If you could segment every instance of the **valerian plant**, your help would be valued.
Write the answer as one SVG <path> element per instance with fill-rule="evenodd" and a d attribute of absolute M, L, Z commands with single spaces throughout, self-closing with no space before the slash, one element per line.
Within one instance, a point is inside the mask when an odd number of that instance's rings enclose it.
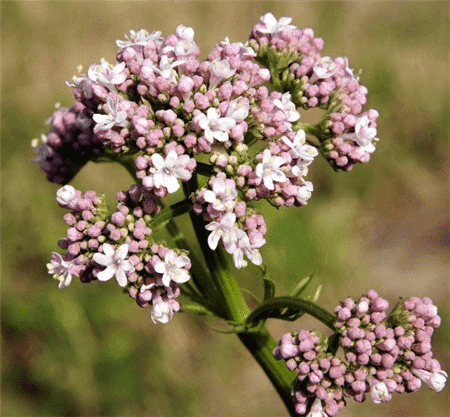
<path fill-rule="evenodd" d="M 306 178 L 310 166 L 320 153 L 335 170 L 350 171 L 355 164 L 368 162 L 376 149 L 378 111 L 363 109 L 368 92 L 344 57 L 331 58 L 322 54 L 324 43 L 311 29 L 298 29 L 287 16 L 277 20 L 270 12 L 258 19 L 246 44 L 224 40 L 216 45 L 201 63 L 193 29 L 179 24 L 174 33 L 163 39 L 160 31 L 132 30 L 125 40 L 117 40 L 118 51 L 113 65 L 103 59 L 66 84 L 74 89 L 75 103 L 69 108 L 58 108 L 48 121 L 51 131 L 32 142 L 37 156 L 34 160 L 46 174 L 48 180 L 64 185 L 56 194 L 57 203 L 69 211 L 63 218 L 69 230 L 57 243 L 65 253 L 53 253 L 47 268 L 63 289 L 76 277 L 82 282 L 115 280 L 140 307 L 149 307 L 152 322 L 168 323 L 180 309 L 179 295 L 183 301 L 181 307 L 186 312 L 224 318 L 262 367 L 292 415 L 336 416 L 350 398 L 362 403 L 368 393 L 375 404 L 392 400 L 392 394 L 419 390 L 422 381 L 436 391 L 442 390 L 448 377 L 432 354 L 431 336 L 441 320 L 431 299 L 405 298 L 388 314 L 388 303 L 373 289 L 357 300 L 347 298 L 334 309 L 334 315 L 301 296 L 312 277 L 302 280 L 289 296 L 275 296 L 275 284 L 267 275 L 261 251 L 265 244 L 266 224 L 253 202 L 264 199 L 276 208 L 307 205 L 314 187 Z M 108 209 L 104 196 L 94 191 L 81 192 L 68 184 L 88 161 L 121 163 L 136 181 L 128 190 L 117 192 L 117 209 Z M 231 260 L 238 270 L 252 263 L 261 267 L 265 298 L 251 311 L 228 264 Z M 294 321 L 304 314 L 310 314 L 333 330 L 330 337 L 315 331 L 299 330 L 283 336 L 277 345 L 264 326 L 268 317 Z M 173 219 L 188 212 L 203 254 L 195 254 Z M 315 125 L 302 122 L 301 113 L 313 108 L 323 109 L 323 119 Z M 182 190 L 184 197 L 177 203 L 165 207 L 163 199 Z M 157 240 L 158 232 L 165 227 L 172 237 L 173 245 Z"/>

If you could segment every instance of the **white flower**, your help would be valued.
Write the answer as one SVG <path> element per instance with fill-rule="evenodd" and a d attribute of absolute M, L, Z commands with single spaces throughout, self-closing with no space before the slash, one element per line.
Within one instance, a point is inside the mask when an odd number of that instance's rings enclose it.
<path fill-rule="evenodd" d="M 413 369 L 412 372 L 415 375 L 428 385 L 430 389 L 436 390 L 434 391 L 439 392 L 444 388 L 448 378 L 448 374 L 444 371 L 440 370 L 432 372 L 433 373 L 423 370 L 419 370 Z"/>
<path fill-rule="evenodd" d="M 304 130 L 299 130 L 294 138 L 292 143 L 286 136 L 282 136 L 282 140 L 291 148 L 290 153 L 291 156 L 296 159 L 298 158 L 302 160 L 302 165 L 309 165 L 314 159 L 318 154 L 318 152 L 316 148 L 306 143 L 306 138 Z"/>
<path fill-rule="evenodd" d="M 208 110 L 206 115 L 201 112 L 198 116 L 198 123 L 201 128 L 205 131 L 204 135 L 207 140 L 211 143 L 213 143 L 215 139 L 221 142 L 226 142 L 229 138 L 229 133 L 230 129 L 236 125 L 236 120 L 230 117 L 220 117 L 220 116 L 216 109 L 211 107 Z"/>
<path fill-rule="evenodd" d="M 376 149 L 372 142 L 378 140 L 376 137 L 377 131 L 375 127 L 369 127 L 369 120 L 367 115 L 364 115 L 357 120 L 355 126 L 355 134 L 342 135 L 353 140 L 362 148 L 369 153 L 373 153 Z"/>
<path fill-rule="evenodd" d="M 111 279 L 115 274 L 116 280 L 121 287 L 125 287 L 127 284 L 126 272 L 133 272 L 134 268 L 133 263 L 129 260 L 125 259 L 128 253 L 128 244 L 123 244 L 115 251 L 113 246 L 106 243 L 103 244 L 103 250 L 104 254 L 98 253 L 94 253 L 93 260 L 97 263 L 107 268 L 96 275 L 100 281 L 106 281 Z"/>
<path fill-rule="evenodd" d="M 101 114 L 94 114 L 92 118 L 97 123 L 95 127 L 96 130 L 109 130 L 114 126 L 118 126 L 123 127 L 127 125 L 127 113 L 124 111 L 119 111 L 119 98 L 115 101 L 108 95 L 106 99 L 109 109 L 109 113 L 105 115 Z"/>
<path fill-rule="evenodd" d="M 183 268 L 187 265 L 191 263 L 189 259 L 185 254 L 177 256 L 173 250 L 169 250 L 165 256 L 164 261 L 157 262 L 154 268 L 157 273 L 163 274 L 162 280 L 163 286 L 169 287 L 171 279 L 172 280 L 178 283 L 183 283 L 188 281 L 190 277 L 187 271 Z"/>
<path fill-rule="evenodd" d="M 149 34 L 146 30 L 142 29 L 137 32 L 133 30 L 130 30 L 130 35 L 131 33 L 130 39 L 127 35 L 123 35 L 128 39 L 125 41 L 119 40 L 115 40 L 118 47 L 122 49 L 128 46 L 136 45 L 140 45 L 145 46 L 149 40 L 154 41 L 157 46 L 162 43 L 163 39 L 160 31 L 155 31 Z"/>
<path fill-rule="evenodd" d="M 67 206 L 70 202 L 73 202 L 73 200 L 77 199 L 76 195 L 76 191 L 74 187 L 70 185 L 66 185 L 57 190 L 56 199 L 59 204 L 63 206 Z"/>
<path fill-rule="evenodd" d="M 235 99 L 230 102 L 229 105 L 226 116 L 229 117 L 233 119 L 237 122 L 241 122 L 245 120 L 247 117 L 249 113 L 249 105 L 248 103 L 244 101 L 240 101 L 239 99 Z"/>
<path fill-rule="evenodd" d="M 166 187 L 169 193 L 174 193 L 179 189 L 180 185 L 178 181 L 179 178 L 185 181 L 191 179 L 191 173 L 186 169 L 184 164 L 178 159 L 178 155 L 175 150 L 171 150 L 167 155 L 165 160 L 161 155 L 156 153 L 152 155 L 151 160 L 154 166 L 150 170 L 153 174 L 154 187 L 158 188 L 162 186 Z"/>
<path fill-rule="evenodd" d="M 213 89 L 218 85 L 221 80 L 230 78 L 236 71 L 236 69 L 231 69 L 228 61 L 216 59 L 211 62 L 209 66 L 209 71 L 210 69 L 211 74 L 209 82 L 209 89 Z"/>
<path fill-rule="evenodd" d="M 297 112 L 295 104 L 291 101 L 291 95 L 288 91 L 287 93 L 283 94 L 281 102 L 279 99 L 275 99 L 273 102 L 276 107 L 281 110 L 285 114 L 288 121 L 291 122 L 297 121 L 300 117 L 300 113 L 298 112 Z"/>
<path fill-rule="evenodd" d="M 127 79 L 127 75 L 123 71 L 125 68 L 125 62 L 114 66 L 108 63 L 106 60 L 102 59 L 100 65 L 95 64 L 90 66 L 88 70 L 88 74 L 89 78 L 93 81 L 101 84 L 115 91 L 114 84 L 121 84 Z"/>
<path fill-rule="evenodd" d="M 261 265 L 263 261 L 262 257 L 258 249 L 266 243 L 265 239 L 263 239 L 259 242 L 255 244 L 251 244 L 249 239 L 246 234 L 239 240 L 237 248 L 233 253 L 233 260 L 237 268 L 240 269 L 243 267 L 247 266 L 247 262 L 243 260 L 244 254 L 256 265 Z"/>
<path fill-rule="evenodd" d="M 72 264 L 71 262 L 64 261 L 60 254 L 56 253 L 57 252 L 52 252 L 52 256 L 50 261 L 47 265 L 48 273 L 53 275 L 53 278 L 59 280 L 58 288 L 62 289 L 66 287 L 71 284 L 72 277 L 69 271 Z"/>
<path fill-rule="evenodd" d="M 370 393 L 371 393 L 371 397 L 372 401 L 376 404 L 380 404 L 382 401 L 386 401 L 389 396 L 389 392 L 387 387 L 385 383 L 383 382 L 379 382 L 372 385 Z"/>
<path fill-rule="evenodd" d="M 158 66 L 154 65 L 148 65 L 155 73 L 168 80 L 169 82 L 176 83 L 177 77 L 177 72 L 172 68 L 174 68 L 186 62 L 185 60 L 180 60 L 171 62 L 169 57 L 166 55 L 162 55 Z"/>
<path fill-rule="evenodd" d="M 319 79 L 324 79 L 329 77 L 333 75 L 336 71 L 336 65 L 332 58 L 325 56 L 316 61 L 313 65 L 313 76 L 310 78 L 309 83 L 313 83 Z"/>
<path fill-rule="evenodd" d="M 292 18 L 288 17 L 281 17 L 279 22 L 272 13 L 268 13 L 260 18 L 266 27 L 264 28 L 258 28 L 258 31 L 262 33 L 269 33 L 274 34 L 280 32 L 285 28 L 293 29 L 297 28 L 293 25 L 290 25 Z"/>
<path fill-rule="evenodd" d="M 175 31 L 176 36 L 180 39 L 183 40 L 187 41 L 192 42 L 194 38 L 194 33 L 195 33 L 193 28 L 184 26 L 185 25 L 182 24 L 178 25 Z"/>
<path fill-rule="evenodd" d="M 306 417 L 328 417 L 328 416 L 323 410 L 321 400 L 318 398 L 316 398 L 312 406 L 310 411 L 307 415 Z"/>
<path fill-rule="evenodd" d="M 225 180 L 221 178 L 215 178 L 213 185 L 213 190 L 206 190 L 204 194 L 204 198 L 206 202 L 212 203 L 215 210 L 221 211 L 230 210 L 234 208 L 235 204 L 235 200 L 238 195 L 236 188 L 227 187 Z"/>
<path fill-rule="evenodd" d="M 305 205 L 306 205 L 308 201 L 312 194 L 313 189 L 313 185 L 310 181 L 305 181 L 303 185 L 298 187 L 298 190 L 296 196 L 297 200 L 301 203 Z"/>
<path fill-rule="evenodd" d="M 282 157 L 277 156 L 273 157 L 269 149 L 266 149 L 263 153 L 263 158 L 262 162 L 257 165 L 255 170 L 257 177 L 262 178 L 264 183 L 265 187 L 270 190 L 274 190 L 274 181 L 279 182 L 283 182 L 286 180 L 286 176 L 280 168 L 280 166 L 288 162 Z"/>
<path fill-rule="evenodd" d="M 173 311 L 169 304 L 167 302 L 161 301 L 155 304 L 154 303 L 151 313 L 151 318 L 154 323 L 158 321 L 164 324 L 166 324 L 173 316 Z"/>
<path fill-rule="evenodd" d="M 222 218 L 220 222 L 214 221 L 205 226 L 206 229 L 213 232 L 208 236 L 208 244 L 211 249 L 215 250 L 221 237 L 223 241 L 224 246 L 228 253 L 233 253 L 237 246 L 239 239 L 246 235 L 244 231 L 236 227 L 235 223 L 236 221 L 236 216 L 234 213 L 228 212 Z"/>

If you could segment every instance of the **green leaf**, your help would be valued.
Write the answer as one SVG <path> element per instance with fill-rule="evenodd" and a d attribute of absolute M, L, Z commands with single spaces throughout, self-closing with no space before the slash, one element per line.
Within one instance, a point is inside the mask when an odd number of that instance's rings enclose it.
<path fill-rule="evenodd" d="M 309 276 L 301 280 L 290 294 L 291 297 L 299 297 L 300 295 L 307 287 L 312 280 L 314 273 L 313 271 Z"/>
<path fill-rule="evenodd" d="M 266 300 L 274 297 L 275 295 L 275 285 L 273 281 L 268 278 L 264 278 L 263 280 L 264 284 L 264 300 Z"/>

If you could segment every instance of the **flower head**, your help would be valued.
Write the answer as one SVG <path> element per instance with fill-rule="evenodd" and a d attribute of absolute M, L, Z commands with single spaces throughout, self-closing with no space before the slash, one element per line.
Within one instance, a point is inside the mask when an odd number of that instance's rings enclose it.
<path fill-rule="evenodd" d="M 157 302 L 159 303 L 154 304 L 151 313 L 151 318 L 154 323 L 159 322 L 166 324 L 173 316 L 173 311 L 168 302 L 163 301 Z"/>
<path fill-rule="evenodd" d="M 138 31 L 130 30 L 131 37 L 125 36 L 127 40 L 125 41 L 120 40 L 116 40 L 116 43 L 119 48 L 125 48 L 129 46 L 136 45 L 140 45 L 145 46 L 150 39 L 156 43 L 162 42 L 161 31 L 155 31 L 150 34 L 146 30 L 142 29 Z"/>
<path fill-rule="evenodd" d="M 103 250 L 104 254 L 98 253 L 94 253 L 93 260 L 97 263 L 106 267 L 106 269 L 98 273 L 97 278 L 101 281 L 106 281 L 115 276 L 118 283 L 121 287 L 125 287 L 127 284 L 126 272 L 133 272 L 134 268 L 133 263 L 129 260 L 125 259 L 128 253 L 128 244 L 123 244 L 115 251 L 113 246 L 105 243 L 103 245 Z"/>
<path fill-rule="evenodd" d="M 370 391 L 372 401 L 376 404 L 380 404 L 382 401 L 386 401 L 390 399 L 390 395 L 387 387 L 385 383 L 383 382 L 378 382 L 374 384 L 373 384 Z"/>
<path fill-rule="evenodd" d="M 283 157 L 277 156 L 273 157 L 269 149 L 266 149 L 263 153 L 263 161 L 256 166 L 256 173 L 257 177 L 262 178 L 264 183 L 265 187 L 270 190 L 274 190 L 274 181 L 279 182 L 283 182 L 286 180 L 286 176 L 279 167 L 287 162 Z"/>
<path fill-rule="evenodd" d="M 124 110 L 119 110 L 119 98 L 115 102 L 112 97 L 108 95 L 106 99 L 109 109 L 109 113 L 105 115 L 101 114 L 94 114 L 92 118 L 97 124 L 95 127 L 96 130 L 108 130 L 115 126 L 119 126 L 123 127 L 127 125 L 127 114 Z"/>
<path fill-rule="evenodd" d="M 226 142 L 229 138 L 229 132 L 236 124 L 236 120 L 231 117 L 221 117 L 216 109 L 211 107 L 208 110 L 206 115 L 201 112 L 198 116 L 198 123 L 200 127 L 205 131 L 204 136 L 210 143 L 214 143 L 214 138 L 220 142 Z"/>
<path fill-rule="evenodd" d="M 94 82 L 96 82 L 106 86 L 111 90 L 116 90 L 113 86 L 117 84 L 121 84 L 127 79 L 127 75 L 123 72 L 125 68 L 125 62 L 114 66 L 108 63 L 106 60 L 102 59 L 101 65 L 91 65 L 88 70 L 88 77 Z"/>
<path fill-rule="evenodd" d="M 70 271 L 70 267 L 72 266 L 72 262 L 65 261 L 61 255 L 55 252 L 52 252 L 52 256 L 50 261 L 47 265 L 48 273 L 53 275 L 53 278 L 59 281 L 58 288 L 62 289 L 70 285 L 72 278 Z"/>
<path fill-rule="evenodd" d="M 185 164 L 178 158 L 178 154 L 172 149 L 167 155 L 165 159 L 159 154 L 156 153 L 152 155 L 151 160 L 153 164 L 154 168 L 152 168 L 154 182 L 154 186 L 158 188 L 162 186 L 166 187 L 169 193 L 174 193 L 179 189 L 180 185 L 177 179 L 188 180 L 191 178 L 191 173 L 185 168 Z"/>
<path fill-rule="evenodd" d="M 258 27 L 258 31 L 262 33 L 275 34 L 281 31 L 286 28 L 292 29 L 296 29 L 294 25 L 290 25 L 292 18 L 288 17 L 281 17 L 278 22 L 273 13 L 268 13 L 263 16 L 260 19 L 265 26 L 266 27 Z"/>
<path fill-rule="evenodd" d="M 56 199 L 59 204 L 64 207 L 71 203 L 75 203 L 78 198 L 77 193 L 74 187 L 70 185 L 66 185 L 57 190 Z"/>
<path fill-rule="evenodd" d="M 184 254 L 177 256 L 173 250 L 169 250 L 166 254 L 163 261 L 157 262 L 154 268 L 156 272 L 163 274 L 162 281 L 165 286 L 169 288 L 170 281 L 174 281 L 178 283 L 183 283 L 188 281 L 190 277 L 187 271 L 183 268 L 190 264 L 189 258 Z"/>
<path fill-rule="evenodd" d="M 212 203 L 215 210 L 221 211 L 230 210 L 234 208 L 235 204 L 235 200 L 238 195 L 238 193 L 235 187 L 231 187 L 226 183 L 232 181 L 230 182 L 235 183 L 231 180 L 225 180 L 221 178 L 215 178 L 213 185 L 213 190 L 206 190 L 204 194 L 204 198 L 206 202 Z"/>

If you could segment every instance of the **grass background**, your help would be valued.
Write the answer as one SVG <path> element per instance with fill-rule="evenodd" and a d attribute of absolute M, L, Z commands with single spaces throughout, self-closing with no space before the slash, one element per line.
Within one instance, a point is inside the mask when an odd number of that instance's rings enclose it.
<path fill-rule="evenodd" d="M 111 282 L 83 285 L 77 281 L 61 292 L 44 267 L 59 238 L 65 234 L 64 211 L 55 204 L 56 184 L 47 183 L 37 164 L 31 164 L 30 140 L 46 131 L 45 120 L 52 114 L 55 101 L 69 107 L 74 99 L 66 84 L 81 63 L 85 69 L 102 57 L 113 63 L 116 50 L 115 42 L 131 29 L 161 30 L 166 37 L 180 23 L 193 27 L 204 58 L 213 45 L 228 36 L 233 41 L 245 41 L 259 16 L 270 11 L 278 17 L 291 15 L 297 27 L 310 27 L 325 40 L 324 56 L 348 56 L 351 68 L 362 68 L 361 81 L 369 90 L 367 108 L 379 109 L 378 148 L 369 164 L 358 166 L 350 173 L 334 173 L 323 160 L 317 160 L 309 172 L 316 189 L 307 207 L 277 210 L 261 205 L 268 225 L 267 243 L 262 253 L 280 295 L 289 292 L 298 279 L 315 270 L 317 283 L 324 286 L 320 304 L 330 309 L 347 296 L 357 297 L 372 287 L 393 305 L 399 296 L 433 297 L 444 321 L 434 335 L 434 352 L 445 370 L 449 371 L 448 236 L 449 32 L 449 3 L 443 2 L 6 2 L 1 2 L 2 230 L 2 416 L 116 416 L 120 417 L 283 416 L 286 410 L 265 376 L 235 336 L 215 333 L 211 328 L 219 323 L 179 314 L 166 326 L 151 323 L 148 309 L 140 309 Z M 449 411 L 448 389 L 438 394 L 424 387 L 416 394 L 395 395 L 392 402 L 380 405 L 350 403 L 339 416 L 375 416 L 436 417 Z M 113 205 L 115 192 L 132 184 L 122 167 L 88 165 L 72 182 L 77 189 L 104 191 Z M 321 328 L 312 318 L 293 323 L 270 321 L 268 326 L 276 338 L 291 330 Z M 251 266 L 240 274 L 241 285 L 261 295 L 262 287 L 259 272 Z"/>

